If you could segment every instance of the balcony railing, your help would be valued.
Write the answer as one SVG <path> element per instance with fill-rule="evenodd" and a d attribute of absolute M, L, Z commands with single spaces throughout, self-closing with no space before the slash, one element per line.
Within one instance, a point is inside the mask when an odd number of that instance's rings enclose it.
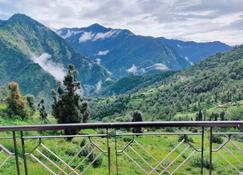
<path fill-rule="evenodd" d="M 37 175 L 42 174 L 46 175 L 50 174 L 55 175 L 106 174 L 110 175 L 114 174 L 118 175 L 129 174 L 153 175 L 194 174 L 243 174 L 243 121 L 204 121 L 200 122 L 180 121 L 176 122 L 137 122 L 115 123 L 58 124 L 50 125 L 7 126 L 0 126 L 0 174 L 7 175 L 15 174 L 20 175 Z M 75 135 L 64 135 L 62 130 L 80 130 L 79 134 Z"/>

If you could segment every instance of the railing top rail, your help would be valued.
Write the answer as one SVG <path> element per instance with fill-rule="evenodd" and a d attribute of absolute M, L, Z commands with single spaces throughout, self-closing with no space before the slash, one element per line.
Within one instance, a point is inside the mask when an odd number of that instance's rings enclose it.
<path fill-rule="evenodd" d="M 160 128 L 167 127 L 238 127 L 242 128 L 243 126 L 243 121 L 159 121 L 155 122 L 126 122 L 104 123 L 85 123 L 57 124 L 35 125 L 28 125 L 4 126 L 0 126 L 0 131 L 35 131 L 54 130 L 58 130 L 77 129 L 85 129 L 106 128 L 127 128 L 142 127 L 147 128 L 156 127 Z"/>

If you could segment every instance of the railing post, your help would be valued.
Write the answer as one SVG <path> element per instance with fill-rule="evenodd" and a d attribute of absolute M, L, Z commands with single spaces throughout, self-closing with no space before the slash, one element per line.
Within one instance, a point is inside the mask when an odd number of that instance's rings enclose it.
<path fill-rule="evenodd" d="M 13 133 L 13 137 L 14 149 L 15 155 L 16 167 L 17 175 L 20 175 L 19 161 L 18 158 L 18 151 L 16 139 L 16 134 L 14 130 Z"/>
<path fill-rule="evenodd" d="M 204 127 L 202 127 L 202 129 L 201 133 L 202 131 L 201 136 L 201 175 L 203 175 L 204 167 Z"/>
<path fill-rule="evenodd" d="M 25 144 L 23 136 L 23 131 L 20 131 L 21 137 L 22 151 L 22 157 L 24 161 L 24 165 L 25 175 L 28 175 L 27 162 L 26 157 Z"/>
<path fill-rule="evenodd" d="M 108 175 L 112 174 L 111 173 L 111 159 L 110 161 L 111 157 L 110 152 L 109 137 L 109 132 L 108 127 L 106 132 L 107 134 L 107 146 L 108 160 Z"/>
<path fill-rule="evenodd" d="M 212 175 L 212 168 L 213 170 L 212 161 L 212 141 L 213 133 L 212 132 L 213 128 L 211 126 L 210 129 L 210 138 L 209 142 L 210 140 L 209 154 L 209 175 Z"/>
<path fill-rule="evenodd" d="M 115 154 L 116 158 L 116 174 L 118 175 L 118 155 L 117 142 L 117 129 L 115 129 L 115 152 L 116 156 Z"/>

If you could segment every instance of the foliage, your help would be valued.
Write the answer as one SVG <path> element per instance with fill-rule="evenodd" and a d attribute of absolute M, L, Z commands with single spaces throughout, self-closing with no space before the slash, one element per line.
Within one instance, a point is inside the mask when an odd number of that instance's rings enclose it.
<path fill-rule="evenodd" d="M 132 114 L 132 122 L 142 122 L 143 121 L 142 114 L 140 111 L 134 111 Z M 133 132 L 136 133 L 142 133 L 142 128 L 133 128 Z"/>
<path fill-rule="evenodd" d="M 26 98 L 27 104 L 32 111 L 33 113 L 36 109 L 35 108 L 35 102 L 34 104 L 35 99 L 33 95 L 27 95 Z"/>
<path fill-rule="evenodd" d="M 217 135 L 212 135 L 212 141 L 213 143 L 222 144 L 224 140 L 223 139 L 221 136 Z"/>
<path fill-rule="evenodd" d="M 142 75 L 130 75 L 126 77 L 119 79 L 115 81 L 108 81 L 102 84 L 102 88 L 98 95 L 106 95 L 104 96 L 111 95 L 116 95 L 134 92 L 138 91 L 138 90 L 146 88 L 150 86 L 151 85 L 157 84 L 163 81 L 164 81 L 171 76 L 177 72 L 175 71 L 162 71 L 164 72 L 158 71 L 151 71 Z"/>
<path fill-rule="evenodd" d="M 146 120 L 177 120 L 179 119 L 174 117 L 178 114 L 182 114 L 181 120 L 193 120 L 197 117 L 196 113 L 201 110 L 200 119 L 202 114 L 206 120 L 214 120 L 227 119 L 238 120 L 242 119 L 240 103 L 243 99 L 243 49 L 243 45 L 232 49 L 230 52 L 217 54 L 203 61 L 197 65 L 192 66 L 184 71 L 177 73 L 165 80 L 154 84 L 145 89 L 141 89 L 128 95 L 127 94 L 105 98 L 104 97 L 93 99 L 91 103 L 92 113 L 92 118 L 98 120 L 102 120 L 104 117 L 112 119 L 118 117 L 127 116 L 130 112 L 139 109 L 144 115 Z M 217 112 L 211 111 L 210 113 L 214 112 L 211 116 L 206 110 L 210 108 L 217 108 L 221 110 Z M 227 108 L 234 105 L 236 109 L 233 111 L 227 112 Z M 186 113 L 190 114 L 189 118 L 186 114 Z M 192 112 L 194 115 L 191 116 Z"/>
<path fill-rule="evenodd" d="M 45 102 L 44 99 L 41 99 L 37 106 L 38 106 L 38 108 L 40 115 L 40 119 L 45 122 L 46 122 L 48 114 L 47 114 L 45 106 Z"/>
<path fill-rule="evenodd" d="M 77 71 L 76 71 L 74 66 L 73 65 L 69 65 L 68 73 L 67 74 L 64 78 L 63 83 L 63 87 L 60 83 L 57 92 L 53 90 L 53 98 L 54 102 L 52 105 L 52 113 L 55 118 L 56 118 L 58 123 L 78 123 L 83 122 L 83 123 L 87 122 L 89 115 L 88 103 L 83 99 L 77 91 L 80 90 L 80 84 L 77 80 Z M 75 134 L 79 131 L 75 130 L 66 130 L 65 133 L 68 134 Z"/>
<path fill-rule="evenodd" d="M 8 105 L 7 109 L 9 116 L 18 115 L 23 119 L 26 117 L 26 113 L 25 109 L 26 105 L 24 100 L 20 93 L 19 89 L 19 85 L 15 82 L 11 82 L 8 84 L 9 94 L 9 95 L 6 101 L 7 101 L 7 105 Z"/>
<path fill-rule="evenodd" d="M 180 135 L 178 138 L 178 142 L 181 142 L 183 139 L 185 142 L 189 142 L 193 143 L 194 142 L 192 138 L 185 134 L 186 135 Z"/>
<path fill-rule="evenodd" d="M 192 166 L 195 167 L 201 168 L 201 157 L 199 156 L 197 156 L 193 158 L 192 162 Z M 207 158 L 204 158 L 203 161 L 203 167 L 207 169 L 211 168 L 210 167 L 210 164 L 208 156 Z M 212 169 L 214 169 L 214 165 L 212 162 Z"/>
<path fill-rule="evenodd" d="M 86 148 L 82 149 L 82 150 L 79 155 L 79 157 L 83 156 L 84 157 L 88 156 L 88 158 L 89 162 L 93 162 L 93 164 L 92 164 L 94 168 L 96 168 L 100 166 L 101 166 L 101 165 L 103 161 L 103 157 L 101 156 L 97 158 L 97 154 L 93 151 L 92 150 L 94 149 L 91 145 L 85 146 L 87 144 L 85 143 L 87 142 L 84 138 L 81 142 L 80 146 L 83 147 L 86 146 L 84 147 Z"/>

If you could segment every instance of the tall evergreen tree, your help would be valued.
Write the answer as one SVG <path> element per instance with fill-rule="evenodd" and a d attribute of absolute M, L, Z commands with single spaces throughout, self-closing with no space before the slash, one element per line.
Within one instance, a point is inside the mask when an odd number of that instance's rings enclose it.
<path fill-rule="evenodd" d="M 90 113 L 89 112 L 88 104 L 78 92 L 79 89 L 80 91 L 80 83 L 76 80 L 77 75 L 77 71 L 76 71 L 74 66 L 73 65 L 69 65 L 67 74 L 64 78 L 63 82 L 63 86 L 60 82 L 56 93 L 56 91 L 52 91 L 54 102 L 52 105 L 52 112 L 53 116 L 57 119 L 58 123 L 74 123 L 87 122 Z M 79 131 L 77 130 L 67 130 L 66 129 L 65 134 L 71 134 L 71 135 L 75 134 Z"/>

